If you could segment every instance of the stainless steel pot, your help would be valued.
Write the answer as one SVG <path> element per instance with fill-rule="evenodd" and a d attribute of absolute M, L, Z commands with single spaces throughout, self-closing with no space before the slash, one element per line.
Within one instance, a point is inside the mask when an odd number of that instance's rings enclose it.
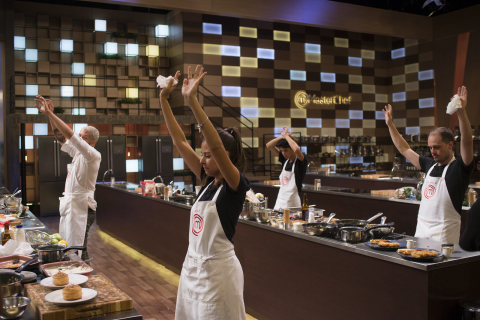
<path fill-rule="evenodd" d="M 340 219 L 335 222 L 339 228 L 346 227 L 364 227 L 371 222 L 377 218 L 383 215 L 383 213 L 378 213 L 372 217 L 367 220 L 355 219 Z"/>
<path fill-rule="evenodd" d="M 259 208 L 254 208 L 254 214 L 257 221 L 261 223 L 265 223 L 269 222 L 271 214 L 271 209 Z"/>
<path fill-rule="evenodd" d="M 345 242 L 354 243 L 365 242 L 368 237 L 368 233 L 370 230 L 385 227 L 387 227 L 387 225 L 380 225 L 373 227 L 369 228 L 357 227 L 344 227 L 339 229 L 339 239 Z"/>
<path fill-rule="evenodd" d="M 16 296 L 20 294 L 22 290 L 22 286 L 21 282 L 25 276 L 20 272 L 25 268 L 33 263 L 35 263 L 39 260 L 35 257 L 35 258 L 29 260 L 24 263 L 14 271 L 15 270 L 4 269 L 0 270 L 0 280 L 2 288 L 2 293 L 4 298 L 7 297 Z"/>
<path fill-rule="evenodd" d="M 241 214 L 242 217 L 247 220 L 256 220 L 255 215 L 253 209 L 253 203 L 249 202 L 250 201 L 245 201 L 243 205 L 243 208 Z"/>
<path fill-rule="evenodd" d="M 86 250 L 86 246 L 74 246 L 65 248 L 65 246 L 59 245 L 50 245 L 48 246 L 44 246 L 37 248 L 38 253 L 40 262 L 43 264 L 58 262 L 63 261 L 64 257 L 66 251 L 71 250 Z"/>

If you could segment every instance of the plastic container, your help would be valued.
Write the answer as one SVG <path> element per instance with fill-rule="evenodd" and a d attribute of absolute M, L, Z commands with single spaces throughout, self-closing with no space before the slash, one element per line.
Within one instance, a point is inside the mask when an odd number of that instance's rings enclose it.
<path fill-rule="evenodd" d="M 17 246 L 19 246 L 22 242 L 26 242 L 26 238 L 25 231 L 23 228 L 23 225 L 19 224 L 21 225 L 17 225 L 14 234 L 14 238 L 17 242 Z"/>

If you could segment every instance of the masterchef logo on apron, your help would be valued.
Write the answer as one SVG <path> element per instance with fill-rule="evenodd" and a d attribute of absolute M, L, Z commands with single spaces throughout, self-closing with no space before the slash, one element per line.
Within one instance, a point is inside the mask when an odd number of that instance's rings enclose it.
<path fill-rule="evenodd" d="M 427 199 L 429 199 L 435 195 L 436 191 L 435 185 L 431 184 L 427 186 L 424 191 L 424 197 Z"/>
<path fill-rule="evenodd" d="M 288 185 L 288 184 L 290 180 L 287 176 L 283 176 L 282 180 L 281 181 L 282 185 L 284 186 Z"/>
<path fill-rule="evenodd" d="M 196 214 L 195 213 L 192 229 L 192 233 L 196 236 L 197 236 L 202 232 L 204 225 L 204 221 L 202 217 L 200 215 Z"/>

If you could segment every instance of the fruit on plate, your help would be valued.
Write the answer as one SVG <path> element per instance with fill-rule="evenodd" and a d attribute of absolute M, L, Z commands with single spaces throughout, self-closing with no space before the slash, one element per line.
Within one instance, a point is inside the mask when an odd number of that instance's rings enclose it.
<path fill-rule="evenodd" d="M 62 240 L 58 242 L 58 244 L 62 244 L 66 246 L 67 248 L 68 246 L 68 245 L 67 241 L 63 240 Z"/>

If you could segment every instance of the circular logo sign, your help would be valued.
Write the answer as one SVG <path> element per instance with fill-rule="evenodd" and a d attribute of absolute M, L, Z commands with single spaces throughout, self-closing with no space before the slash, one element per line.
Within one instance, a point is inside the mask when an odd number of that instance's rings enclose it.
<path fill-rule="evenodd" d="M 436 192 L 436 188 L 432 185 L 431 184 L 427 186 L 424 191 L 424 197 L 427 199 L 429 199 L 434 196 Z"/>
<path fill-rule="evenodd" d="M 197 236 L 202 232 L 204 225 L 204 221 L 202 217 L 200 215 L 196 214 L 195 213 L 193 220 L 194 218 L 192 229 L 192 233 L 196 236 Z"/>
<path fill-rule="evenodd" d="M 301 109 L 305 109 L 310 102 L 310 100 L 306 92 L 304 91 L 298 91 L 295 95 L 294 99 L 295 103 L 296 106 Z"/>
<path fill-rule="evenodd" d="M 290 181 L 288 177 L 287 176 L 283 176 L 282 180 L 281 182 L 283 186 L 286 186 L 289 182 Z"/>

